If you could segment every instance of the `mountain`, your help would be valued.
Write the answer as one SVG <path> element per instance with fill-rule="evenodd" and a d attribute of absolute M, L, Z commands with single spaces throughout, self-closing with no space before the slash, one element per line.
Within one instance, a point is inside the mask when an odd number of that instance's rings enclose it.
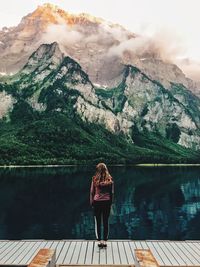
<path fill-rule="evenodd" d="M 21 22 L 15 27 L 8 28 L 4 27 L 0 32 L 0 72 L 4 73 L 17 72 L 22 68 L 27 61 L 29 57 L 41 44 L 46 43 L 58 42 L 61 50 L 65 55 L 70 57 L 77 61 L 88 75 L 92 83 L 108 87 L 117 87 L 123 77 L 123 73 L 125 72 L 124 65 L 133 65 L 137 67 L 152 79 L 161 82 L 167 89 L 171 90 L 171 82 L 183 84 L 183 85 L 199 95 L 198 85 L 188 78 L 185 75 L 176 65 L 168 61 L 162 59 L 159 48 L 156 43 L 146 40 L 142 37 L 130 32 L 119 25 L 111 23 L 84 13 L 77 15 L 70 14 L 56 6 L 49 4 L 45 4 L 41 6 L 38 6 L 36 10 L 22 18 Z"/>
<path fill-rule="evenodd" d="M 112 88 L 103 88 L 94 86 L 89 77 L 75 60 L 63 54 L 58 43 L 41 44 L 38 49 L 32 53 L 27 62 L 19 72 L 12 76 L 4 77 L 0 84 L 0 103 L 1 109 L 0 154 L 5 156 L 1 159 L 0 164 L 12 162 L 19 164 L 30 163 L 72 163 L 94 161 L 102 159 L 114 163 L 135 162 L 197 162 L 199 158 L 200 130 L 200 99 L 181 84 L 172 83 L 170 91 L 157 81 L 153 80 L 136 67 L 131 65 L 125 65 L 119 85 Z"/>

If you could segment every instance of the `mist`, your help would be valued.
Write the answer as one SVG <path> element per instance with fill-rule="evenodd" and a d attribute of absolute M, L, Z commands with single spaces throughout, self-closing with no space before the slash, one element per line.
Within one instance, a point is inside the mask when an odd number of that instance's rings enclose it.
<path fill-rule="evenodd" d="M 195 81 L 200 82 L 200 62 L 192 60 L 187 58 L 188 59 L 177 60 L 176 63 L 183 71 L 183 72 L 187 74 L 187 76 L 194 80 Z"/>
<path fill-rule="evenodd" d="M 116 57 L 122 58 L 124 53 L 128 51 L 130 53 L 134 56 L 140 59 L 147 58 L 153 58 L 162 60 L 165 62 L 177 64 L 189 78 L 200 81 L 200 62 L 195 62 L 191 60 L 180 60 L 186 54 L 187 50 L 182 39 L 176 34 L 166 29 L 161 28 L 151 36 L 135 34 L 128 31 L 119 25 L 115 25 L 105 22 L 103 22 L 96 27 L 91 26 L 73 25 L 68 26 L 66 23 L 62 23 L 55 25 L 50 25 L 47 29 L 45 34 L 43 34 L 42 41 L 48 43 L 55 41 L 59 43 L 61 49 L 65 54 L 69 54 L 69 47 L 73 48 L 74 46 L 78 46 L 81 51 L 87 51 L 87 49 L 92 49 L 93 46 L 100 47 L 101 55 L 103 57 L 107 60 L 110 58 Z M 94 50 L 94 60 L 97 52 Z"/>

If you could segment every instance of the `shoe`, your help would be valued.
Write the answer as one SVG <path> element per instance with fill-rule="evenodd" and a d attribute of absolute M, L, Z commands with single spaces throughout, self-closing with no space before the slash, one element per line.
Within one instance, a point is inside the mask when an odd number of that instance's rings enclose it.
<path fill-rule="evenodd" d="M 106 247 L 105 248 L 107 247 L 107 243 L 102 243 L 102 247 Z"/>
<path fill-rule="evenodd" d="M 103 243 L 98 243 L 98 247 L 101 248 L 103 247 Z"/>

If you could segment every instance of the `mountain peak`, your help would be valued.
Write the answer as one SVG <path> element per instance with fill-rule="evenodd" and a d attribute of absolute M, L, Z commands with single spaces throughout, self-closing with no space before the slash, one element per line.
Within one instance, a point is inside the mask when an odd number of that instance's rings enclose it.
<path fill-rule="evenodd" d="M 4 28 L 0 33 L 0 72 L 17 73 L 27 61 L 29 57 L 38 47 L 41 44 L 51 43 L 57 41 L 64 53 L 77 61 L 89 76 L 92 82 L 103 85 L 113 87 L 117 86 L 123 72 L 124 66 L 128 64 L 135 65 L 154 79 L 158 80 L 166 85 L 167 88 L 170 87 L 170 82 L 176 82 L 181 83 L 190 88 L 196 90 L 196 88 L 178 68 L 176 68 L 164 60 L 160 60 L 160 56 L 157 47 L 153 45 L 139 36 L 127 30 L 118 24 L 114 24 L 86 13 L 75 14 L 71 14 L 55 5 L 48 3 L 39 6 L 31 13 L 22 18 L 21 23 L 17 26 L 12 28 Z"/>
<path fill-rule="evenodd" d="M 26 25 L 29 27 L 36 24 L 40 27 L 38 28 L 44 29 L 50 24 L 57 24 L 59 19 L 57 13 L 57 12 L 59 8 L 56 6 L 49 4 L 39 5 L 34 11 L 23 17 L 20 24 L 25 25 Z"/>
<path fill-rule="evenodd" d="M 35 57 L 35 58 L 38 57 L 40 59 L 46 57 L 51 58 L 49 57 L 56 56 L 58 58 L 63 58 L 63 53 L 61 51 L 57 42 L 53 42 L 49 44 L 41 44 L 37 50 L 32 54 L 30 58 Z"/>
<path fill-rule="evenodd" d="M 38 6 L 35 11 L 34 11 L 24 18 L 27 19 L 27 18 L 31 19 L 38 18 L 43 21 L 57 24 L 58 23 L 67 23 L 68 25 L 79 24 L 84 23 L 82 24 L 93 23 L 100 23 L 104 20 L 103 19 L 95 17 L 89 14 L 85 13 L 75 14 L 71 14 L 66 11 L 62 9 L 56 5 L 48 3 L 44 3 L 43 5 L 38 5 Z"/>
<path fill-rule="evenodd" d="M 50 3 L 45 3 L 42 5 L 37 6 L 40 8 L 54 10 L 52 11 L 56 11 L 60 8 L 58 6 Z"/>
<path fill-rule="evenodd" d="M 64 57 L 64 55 L 61 51 L 57 42 L 55 42 L 48 44 L 44 44 L 40 45 L 38 49 L 30 56 L 28 61 L 26 65 L 23 68 L 21 72 L 23 74 L 27 74 L 31 73 L 37 69 L 37 73 L 41 73 L 45 68 L 47 68 L 51 70 L 55 69 L 62 61 Z"/>

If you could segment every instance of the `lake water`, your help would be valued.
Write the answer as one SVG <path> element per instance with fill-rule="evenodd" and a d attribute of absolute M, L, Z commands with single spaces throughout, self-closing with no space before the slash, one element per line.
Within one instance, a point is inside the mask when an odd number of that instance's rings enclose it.
<path fill-rule="evenodd" d="M 95 167 L 68 167 L 46 168 L 0 168 L 0 239 L 95 239 L 94 230 L 94 220 L 92 210 L 89 205 L 89 192 L 91 180 Z M 200 239 L 200 167 L 110 167 L 109 170 L 115 181 L 115 200 L 112 209 L 110 219 L 110 239 L 162 239 L 175 240 Z"/>

